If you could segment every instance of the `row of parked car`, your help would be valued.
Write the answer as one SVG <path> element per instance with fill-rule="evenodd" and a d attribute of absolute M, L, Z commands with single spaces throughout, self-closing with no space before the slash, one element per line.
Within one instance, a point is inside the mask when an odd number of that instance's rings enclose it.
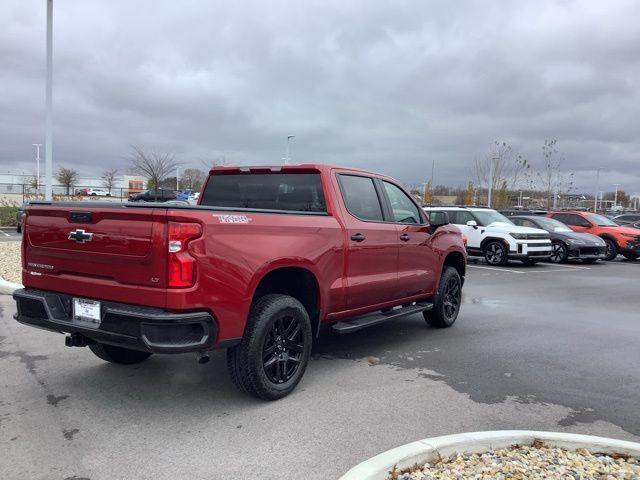
<path fill-rule="evenodd" d="M 625 214 L 611 219 L 605 216 L 589 212 L 575 211 L 563 211 L 539 212 L 516 210 L 498 211 L 482 207 L 446 206 L 448 207 L 424 207 L 434 221 L 442 221 L 438 217 L 446 214 L 449 222 L 457 226 L 467 239 L 467 250 L 470 256 L 483 257 L 489 265 L 506 265 L 509 260 L 519 260 L 526 264 L 532 265 L 542 260 L 565 264 L 571 258 L 578 259 L 585 263 L 593 263 L 599 260 L 614 260 L 619 254 L 631 261 L 640 258 L 640 214 Z"/>

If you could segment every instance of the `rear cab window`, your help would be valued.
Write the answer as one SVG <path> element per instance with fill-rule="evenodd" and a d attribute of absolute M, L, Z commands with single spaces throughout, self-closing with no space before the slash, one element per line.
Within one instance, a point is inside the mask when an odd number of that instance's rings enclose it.
<path fill-rule="evenodd" d="M 346 207 L 350 214 L 361 220 L 379 222 L 383 222 L 384 218 L 381 203 L 373 179 L 369 177 L 345 174 L 338 174 L 340 188 Z"/>
<path fill-rule="evenodd" d="M 215 207 L 245 209 L 270 210 L 292 212 L 310 212 L 323 213 L 327 211 L 320 173 L 298 173 L 294 172 L 278 173 L 252 173 L 217 173 L 210 176 L 202 196 L 200 205 Z"/>

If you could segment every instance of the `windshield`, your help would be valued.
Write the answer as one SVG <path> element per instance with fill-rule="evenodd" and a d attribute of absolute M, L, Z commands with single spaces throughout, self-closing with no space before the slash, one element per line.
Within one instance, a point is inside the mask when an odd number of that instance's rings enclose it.
<path fill-rule="evenodd" d="M 614 227 L 618 226 L 617 224 L 610 219 L 601 215 L 595 214 L 590 214 L 587 218 L 596 225 L 599 226 L 614 226 Z"/>
<path fill-rule="evenodd" d="M 480 210 L 472 212 L 476 218 L 479 224 L 479 225 L 486 226 L 496 222 L 500 222 L 510 224 L 514 224 L 508 218 L 496 211 L 492 210 L 486 210 L 481 211 Z"/>
<path fill-rule="evenodd" d="M 571 232 L 572 230 L 563 223 L 557 220 L 549 218 L 543 217 L 539 217 L 541 218 L 536 218 L 536 223 L 540 225 L 544 230 L 558 232 Z"/>

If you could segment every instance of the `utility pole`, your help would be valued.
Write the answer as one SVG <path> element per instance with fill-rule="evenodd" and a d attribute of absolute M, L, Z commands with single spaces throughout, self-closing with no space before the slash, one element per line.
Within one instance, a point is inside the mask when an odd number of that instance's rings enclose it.
<path fill-rule="evenodd" d="M 596 183 L 596 187 L 594 200 L 594 213 L 597 213 L 598 209 L 598 204 L 599 184 L 599 178 L 600 170 L 603 168 L 599 167 L 597 169 Z"/>
<path fill-rule="evenodd" d="M 36 186 L 38 190 L 40 187 L 40 149 L 42 146 L 42 144 L 31 144 L 36 147 L 36 164 L 37 168 L 36 173 Z"/>
<path fill-rule="evenodd" d="M 615 189 L 614 202 L 613 206 L 614 208 L 614 210 L 616 206 L 617 208 L 617 202 L 618 188 L 621 184 L 616 183 L 615 185 L 614 183 Z"/>
<path fill-rule="evenodd" d="M 290 144 L 291 140 L 295 138 L 295 135 L 288 135 L 286 145 L 285 162 L 283 163 L 288 164 L 290 160 Z"/>
<path fill-rule="evenodd" d="M 179 189 L 179 167 L 176 167 L 176 191 L 180 190 Z"/>
<path fill-rule="evenodd" d="M 53 5 L 53 0 L 46 0 L 47 4 L 46 46 L 46 107 L 45 130 L 45 201 L 52 201 L 52 185 L 53 167 L 52 144 L 52 50 L 52 39 Z"/>
<path fill-rule="evenodd" d="M 429 190 L 430 203 L 433 204 L 433 197 L 434 181 L 435 161 L 433 158 L 432 163 L 431 175 L 430 184 L 430 192 Z"/>

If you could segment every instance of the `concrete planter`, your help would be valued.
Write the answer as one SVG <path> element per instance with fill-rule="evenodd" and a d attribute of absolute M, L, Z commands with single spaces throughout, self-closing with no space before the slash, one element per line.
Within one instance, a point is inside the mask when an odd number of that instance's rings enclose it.
<path fill-rule="evenodd" d="M 440 456 L 450 456 L 456 453 L 481 453 L 491 449 L 505 448 L 515 444 L 524 445 L 531 445 L 537 439 L 550 446 L 574 450 L 580 448 L 584 448 L 592 453 L 615 453 L 640 458 L 640 443 L 617 440 L 601 437 L 565 433 L 530 431 L 514 431 L 500 431 L 476 432 L 429 438 L 404 445 L 387 451 L 369 459 L 356 466 L 338 480 L 386 480 L 390 471 L 395 466 L 399 469 L 434 461 Z"/>

